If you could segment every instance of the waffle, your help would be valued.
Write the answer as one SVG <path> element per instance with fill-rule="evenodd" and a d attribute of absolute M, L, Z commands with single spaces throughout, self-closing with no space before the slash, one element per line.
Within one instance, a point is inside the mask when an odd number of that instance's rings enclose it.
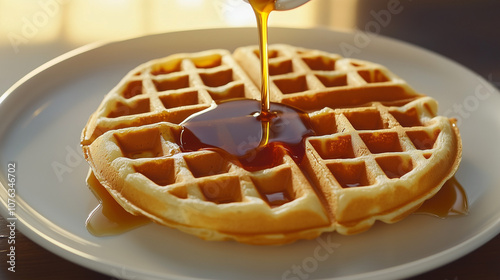
<path fill-rule="evenodd" d="M 225 50 L 215 50 L 189 54 L 178 54 L 146 63 L 133 70 L 107 95 L 82 132 L 82 143 L 84 154 L 95 176 L 115 199 L 130 213 L 146 216 L 158 223 L 172 227 L 208 240 L 222 240 L 231 239 L 248 244 L 283 244 L 302 239 L 312 239 L 325 232 L 337 231 L 342 234 L 353 234 L 367 230 L 378 220 L 388 223 L 397 222 L 414 211 L 426 200 L 434 195 L 457 170 L 461 157 L 461 140 L 454 121 L 437 115 L 437 103 L 434 99 L 415 92 L 402 80 L 380 65 L 324 52 L 285 45 L 270 45 L 270 101 L 293 106 L 307 112 L 315 134 L 304 141 L 306 154 L 299 164 L 283 149 L 278 152 L 276 165 L 264 170 L 248 171 L 222 153 L 212 150 L 182 151 L 179 142 L 183 119 L 206 108 L 214 103 L 234 98 L 259 99 L 260 65 L 257 46 L 241 47 L 232 54 Z"/>

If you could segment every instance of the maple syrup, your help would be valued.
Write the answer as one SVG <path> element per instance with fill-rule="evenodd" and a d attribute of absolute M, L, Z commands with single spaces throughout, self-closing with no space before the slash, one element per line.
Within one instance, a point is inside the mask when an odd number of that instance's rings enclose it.
<path fill-rule="evenodd" d="M 121 207 L 100 183 L 91 171 L 87 178 L 87 184 L 99 201 L 98 206 L 91 212 L 86 221 L 86 229 L 92 234 L 96 236 L 107 236 L 120 234 L 133 229 L 147 224 L 151 222 L 151 220 L 143 216 L 136 216 L 129 213 Z"/>
<path fill-rule="evenodd" d="M 259 49 L 260 53 L 261 73 L 261 110 L 262 114 L 269 114 L 270 108 L 270 100 L 269 93 L 270 89 L 269 84 L 269 71 L 268 48 L 268 19 L 270 14 L 275 8 L 275 0 L 248 0 L 252 7 L 256 16 L 257 23 L 259 32 Z"/>
<path fill-rule="evenodd" d="M 434 195 L 433 197 L 425 201 L 414 213 L 417 214 L 426 214 L 434 216 L 441 218 L 445 218 L 451 216 L 464 215 L 468 215 L 468 204 L 466 192 L 456 178 L 452 176 L 442 187 L 439 192 Z"/>
<path fill-rule="evenodd" d="M 284 149 L 299 164 L 305 153 L 305 138 L 314 134 L 307 114 L 286 105 L 275 103 L 270 103 L 271 118 L 263 118 L 260 109 L 260 102 L 256 100 L 244 99 L 239 99 L 219 103 L 214 107 L 189 118 L 182 124 L 183 128 L 179 140 L 182 151 L 196 151 L 200 149 L 216 150 L 225 154 L 229 157 L 236 160 L 244 169 L 252 171 L 266 169 L 278 165 L 282 157 L 280 150 Z"/>

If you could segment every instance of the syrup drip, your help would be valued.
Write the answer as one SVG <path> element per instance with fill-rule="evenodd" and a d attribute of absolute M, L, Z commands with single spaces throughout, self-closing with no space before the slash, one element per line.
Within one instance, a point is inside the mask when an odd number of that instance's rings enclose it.
<path fill-rule="evenodd" d="M 268 21 L 269 15 L 275 8 L 275 0 L 248 0 L 252 7 L 256 16 L 259 33 L 259 43 L 261 70 L 261 112 L 265 117 L 270 111 L 270 102 L 269 93 L 270 89 L 269 84 L 269 71 L 268 48 Z"/>
<path fill-rule="evenodd" d="M 120 206 L 100 183 L 91 171 L 87 178 L 87 184 L 99 201 L 99 205 L 91 212 L 86 221 L 86 229 L 92 234 L 96 236 L 102 236 L 117 235 L 147 224 L 151 222 L 151 220 L 143 216 L 136 216 L 129 213 Z"/>
<path fill-rule="evenodd" d="M 441 218 L 445 218 L 451 216 L 464 215 L 468 215 L 468 207 L 467 196 L 464 189 L 454 176 L 444 184 L 439 192 L 431 198 L 425 201 L 414 213 L 417 214 L 426 214 L 434 216 Z"/>

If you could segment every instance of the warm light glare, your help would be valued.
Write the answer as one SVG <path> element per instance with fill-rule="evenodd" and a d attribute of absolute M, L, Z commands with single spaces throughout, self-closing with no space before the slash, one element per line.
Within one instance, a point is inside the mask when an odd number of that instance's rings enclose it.
<path fill-rule="evenodd" d="M 0 42 L 5 39 L 13 46 L 20 44 L 45 42 L 56 39 L 60 32 L 60 27 L 62 24 L 62 14 L 60 4 L 55 5 L 51 3 L 40 1 L 0 0 L 0 34 L 6 34 L 0 40 Z"/>
<path fill-rule="evenodd" d="M 256 22 L 255 15 L 250 5 L 242 1 L 219 1 L 219 5 L 216 5 L 217 12 L 220 18 L 227 24 L 231 26 L 256 26 Z"/>
<path fill-rule="evenodd" d="M 188 7 L 184 4 L 179 4 L 179 2 L 183 2 L 187 0 L 168 1 L 162 0 L 150 0 L 149 11 L 147 12 L 148 24 L 148 28 L 145 32 L 152 33 L 156 33 L 191 29 L 210 28 L 214 28 L 228 26 L 221 19 L 221 17 L 217 14 L 218 2 L 225 2 L 222 0 L 200 0 L 202 1 L 188 0 L 193 4 Z M 200 2 L 195 6 L 194 2 Z M 238 2 L 242 0 L 234 0 Z"/>
<path fill-rule="evenodd" d="M 34 44 L 58 41 L 77 45 L 81 45 L 102 40 L 116 40 L 149 34 L 192 29 L 246 26 L 256 26 L 255 16 L 250 5 L 242 0 L 0 0 L 0 45 L 9 44 L 15 48 L 24 44 Z M 358 0 L 312 0 L 298 9 L 287 11 L 276 11 L 271 14 L 269 21 L 269 26 L 284 27 L 306 28 L 320 25 L 351 30 L 355 25 L 355 17 Z"/>
<path fill-rule="evenodd" d="M 356 28 L 356 18 L 357 14 L 356 13 L 358 6 L 358 0 L 347 1 L 343 0 L 334 0 L 332 2 L 331 11 L 324 17 L 329 19 L 328 25 L 333 26 L 339 29 L 352 30 Z"/>
<path fill-rule="evenodd" d="M 189 7 L 194 7 L 199 6 L 203 4 L 203 0 L 176 0 L 178 6 L 179 5 Z"/>
<path fill-rule="evenodd" d="M 67 32 L 66 36 L 69 40 L 83 43 L 100 40 L 113 40 L 142 35 L 144 31 L 145 14 L 143 9 L 142 1 L 130 0 L 73 0 L 68 3 Z"/>

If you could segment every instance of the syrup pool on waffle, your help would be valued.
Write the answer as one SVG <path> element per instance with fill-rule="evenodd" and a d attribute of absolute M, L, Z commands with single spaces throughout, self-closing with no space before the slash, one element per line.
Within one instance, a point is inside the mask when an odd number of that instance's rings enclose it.
<path fill-rule="evenodd" d="M 294 108 L 276 103 L 271 103 L 272 116 L 267 119 L 262 119 L 262 114 L 259 110 L 260 102 L 255 100 L 242 99 L 220 103 L 212 108 L 194 115 L 184 122 L 180 140 L 180 146 L 185 151 L 196 151 L 200 149 L 212 149 L 223 153 L 227 153 L 229 157 L 234 157 L 247 170 L 252 171 L 270 168 L 280 163 L 274 162 L 281 158 L 280 149 L 286 150 L 299 165 L 305 153 L 304 146 L 304 139 L 315 134 L 309 122 L 308 115 Z"/>

